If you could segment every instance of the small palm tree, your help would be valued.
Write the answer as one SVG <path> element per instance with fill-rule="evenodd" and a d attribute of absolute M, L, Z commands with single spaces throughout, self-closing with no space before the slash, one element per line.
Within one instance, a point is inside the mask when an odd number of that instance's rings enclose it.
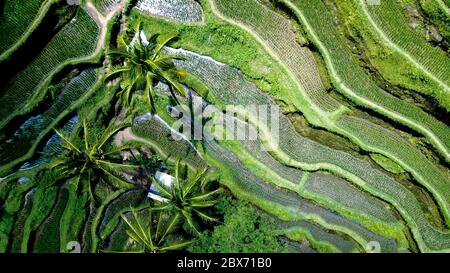
<path fill-rule="evenodd" d="M 152 176 L 152 180 L 160 191 L 160 196 L 169 201 L 165 202 L 161 202 L 156 209 L 173 212 L 181 219 L 184 219 L 188 226 L 198 235 L 200 234 L 197 220 L 203 220 L 209 222 L 218 220 L 211 216 L 204 210 L 213 207 L 218 201 L 215 199 L 221 191 L 221 187 L 211 191 L 207 190 L 211 180 L 207 179 L 206 174 L 207 170 L 204 171 L 192 178 L 188 176 L 187 168 L 186 166 L 182 167 L 178 162 L 175 169 L 175 182 L 173 186 L 169 188 L 159 182 Z"/>
<path fill-rule="evenodd" d="M 121 172 L 140 167 L 136 165 L 124 164 L 119 152 L 132 148 L 128 145 L 113 147 L 108 145 L 112 137 L 120 130 L 129 125 L 127 124 L 116 125 L 112 122 L 102 133 L 98 135 L 92 132 L 88 126 L 86 120 L 83 120 L 83 136 L 81 139 L 76 136 L 70 137 L 55 129 L 55 131 L 63 140 L 62 145 L 64 152 L 54 155 L 55 159 L 51 167 L 62 171 L 65 177 L 70 178 L 75 178 L 78 184 L 82 181 L 88 183 L 89 194 L 92 202 L 96 203 L 92 189 L 92 180 L 104 182 L 117 189 L 132 186 L 127 181 L 122 178 Z"/>
<path fill-rule="evenodd" d="M 110 72 L 106 74 L 106 80 L 116 75 L 120 75 L 120 82 L 121 90 L 118 94 L 121 96 L 123 105 L 128 107 L 130 103 L 132 92 L 142 90 L 146 96 L 152 113 L 156 112 L 154 102 L 154 86 L 159 82 L 167 84 L 174 100 L 178 103 L 174 90 L 185 97 L 185 91 L 177 79 L 186 76 L 186 72 L 175 67 L 173 61 L 177 59 L 184 59 L 181 55 L 167 54 L 162 50 L 168 43 L 177 37 L 176 33 L 163 37 L 160 42 L 160 38 L 158 34 L 152 35 L 147 41 L 143 41 L 142 37 L 143 33 L 140 20 L 138 20 L 136 26 L 130 31 L 129 35 L 119 35 L 118 40 L 118 49 L 110 51 L 108 55 L 112 56 L 113 60 L 118 60 L 121 64 L 112 68 Z"/>
<path fill-rule="evenodd" d="M 133 252 L 149 253 L 164 252 L 183 249 L 191 243 L 191 241 L 186 241 L 173 239 L 169 242 L 168 237 L 175 229 L 179 220 L 177 215 L 172 214 L 159 211 L 148 210 L 148 217 L 141 213 L 139 213 L 133 209 L 131 211 L 132 217 L 129 218 L 124 215 L 121 216 L 128 226 L 127 234 L 128 234 L 135 244 Z"/>

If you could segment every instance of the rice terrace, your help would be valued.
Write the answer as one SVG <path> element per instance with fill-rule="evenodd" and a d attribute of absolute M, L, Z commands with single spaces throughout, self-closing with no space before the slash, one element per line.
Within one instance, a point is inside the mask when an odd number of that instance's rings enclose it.
<path fill-rule="evenodd" d="M 0 7 L 0 253 L 325 253 L 450 253 L 450 0 L 25 0 L 2 0 Z"/>

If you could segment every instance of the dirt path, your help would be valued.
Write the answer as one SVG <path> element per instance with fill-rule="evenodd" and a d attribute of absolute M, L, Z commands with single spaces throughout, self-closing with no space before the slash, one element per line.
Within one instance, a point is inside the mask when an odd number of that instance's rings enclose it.
<path fill-rule="evenodd" d="M 120 131 L 115 135 L 114 140 L 115 145 L 119 147 L 120 146 L 130 141 L 135 140 L 137 139 L 131 131 L 131 129 L 130 127 Z"/>
<path fill-rule="evenodd" d="M 108 24 L 111 19 L 119 12 L 123 11 L 125 2 L 127 0 L 123 0 L 117 4 L 115 8 L 113 9 L 105 16 L 100 13 L 92 2 L 92 0 L 88 0 L 85 5 L 86 10 L 91 17 L 97 24 L 100 29 L 99 37 L 95 53 L 97 53 L 104 48 L 105 43 L 108 29 Z"/>

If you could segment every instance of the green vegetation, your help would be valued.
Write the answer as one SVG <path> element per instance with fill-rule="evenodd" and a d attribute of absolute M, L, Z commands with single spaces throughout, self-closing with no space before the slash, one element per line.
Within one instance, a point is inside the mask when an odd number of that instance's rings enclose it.
<path fill-rule="evenodd" d="M 395 97 L 386 92 L 375 84 L 368 74 L 359 66 L 343 38 L 341 34 L 337 39 L 335 33 L 340 33 L 334 24 L 330 13 L 322 2 L 314 3 L 287 0 L 282 2 L 284 3 L 295 12 L 299 19 L 305 27 L 312 40 L 320 50 L 324 57 L 329 72 L 336 88 L 344 95 L 360 106 L 370 109 L 383 115 L 420 133 L 426 137 L 440 153 L 446 161 L 450 160 L 448 149 L 449 145 L 447 136 L 450 132 L 447 126 L 430 115 L 424 112 L 419 108 Z"/>
<path fill-rule="evenodd" d="M 88 190 L 91 203 L 96 203 L 94 187 L 94 182 L 100 182 L 107 183 L 115 189 L 126 188 L 130 187 L 127 181 L 121 177 L 119 170 L 128 170 L 138 168 L 136 166 L 116 161 L 119 153 L 132 147 L 126 145 L 107 148 L 108 141 L 120 130 L 127 126 L 126 124 L 115 124 L 111 122 L 108 127 L 104 129 L 102 133 L 96 132 L 87 124 L 86 120 L 83 120 L 83 139 L 71 138 L 56 130 L 54 131 L 63 139 L 62 146 L 66 151 L 58 155 L 54 155 L 55 159 L 54 169 L 60 170 L 65 173 L 68 179 L 74 178 L 79 183 L 84 183 L 88 184 Z"/>
<path fill-rule="evenodd" d="M 53 103 L 45 112 L 40 115 L 32 117 L 25 122 L 13 137 L 12 139 L 1 144 L 0 161 L 0 172 L 3 172 L 15 164 L 20 163 L 32 157 L 36 148 L 44 137 L 65 117 L 77 107 L 86 100 L 87 97 L 98 88 L 98 84 L 94 86 L 97 76 L 96 71 L 92 69 L 83 72 L 67 84 Z"/>
<path fill-rule="evenodd" d="M 106 239 L 118 226 L 122 215 L 134 209 L 146 208 L 150 206 L 150 202 L 147 198 L 147 191 L 143 189 L 138 188 L 127 191 L 122 194 L 117 198 L 110 203 L 105 209 L 104 214 L 99 225 L 99 233 L 101 239 Z"/>
<path fill-rule="evenodd" d="M 165 252 L 171 250 L 183 249 L 190 244 L 192 240 L 186 241 L 181 237 L 176 235 L 175 231 L 181 227 L 188 235 L 192 234 L 196 236 L 200 235 L 200 227 L 199 223 L 203 221 L 212 222 L 217 220 L 208 214 L 208 210 L 218 202 L 213 198 L 218 196 L 222 189 L 220 188 L 214 190 L 210 189 L 211 180 L 206 176 L 206 170 L 196 175 L 190 175 L 187 168 L 178 163 L 175 167 L 175 180 L 171 188 L 166 184 L 161 183 L 153 177 L 152 182 L 155 187 L 149 191 L 155 194 L 160 194 L 161 200 L 156 200 L 157 204 L 145 210 L 148 214 L 146 218 L 141 218 L 135 210 L 131 208 L 132 219 L 128 219 L 126 216 L 122 215 L 123 219 L 130 228 L 127 232 L 136 245 L 134 248 L 140 252 Z"/>
<path fill-rule="evenodd" d="M 21 252 L 27 252 L 30 233 L 36 230 L 50 213 L 53 206 L 56 200 L 58 192 L 58 187 L 47 185 L 40 183 L 33 195 L 33 206 L 28 217 L 25 222 L 22 237 Z"/>
<path fill-rule="evenodd" d="M 223 215 L 223 223 L 214 227 L 213 231 L 206 231 L 200 235 L 200 239 L 196 241 L 188 247 L 188 251 L 199 253 L 268 253 L 273 252 L 278 253 L 287 251 L 287 246 L 279 240 L 280 230 L 276 230 L 276 221 L 266 214 L 252 207 L 247 203 L 223 198 L 216 206 L 217 212 Z"/>
<path fill-rule="evenodd" d="M 115 8 L 121 1 L 119 0 L 94 0 L 92 1 L 97 8 L 100 13 L 104 15 L 105 15 L 111 11 L 111 9 Z"/>
<path fill-rule="evenodd" d="M 289 238 L 296 241 L 301 241 L 306 240 L 310 242 L 313 247 L 321 252 L 328 253 L 342 252 L 347 253 L 356 252 L 358 251 L 358 247 L 356 243 L 352 241 L 343 238 L 338 234 L 332 233 L 327 230 L 322 228 L 318 226 L 305 221 L 301 221 L 297 222 L 289 222 L 283 225 L 285 228 L 285 232 L 288 237 Z"/>
<path fill-rule="evenodd" d="M 132 215 L 131 220 L 124 216 L 122 217 L 129 227 L 128 234 L 136 244 L 135 249 L 136 252 L 151 253 L 164 252 L 182 249 L 191 243 L 190 241 L 173 241 L 169 242 L 168 235 L 173 229 L 179 217 L 176 215 L 171 216 L 161 211 L 153 214 L 152 210 L 149 210 L 149 216 L 141 219 L 135 210 L 131 210 Z M 153 216 L 156 221 L 153 221 Z"/>
<path fill-rule="evenodd" d="M 173 20 L 189 24 L 200 23 L 203 21 L 203 13 L 202 8 L 199 3 L 195 0 L 173 0 L 169 1 L 163 0 L 142 0 L 137 3 L 136 8 L 147 14 L 162 17 L 169 20 Z"/>
<path fill-rule="evenodd" d="M 409 26 L 402 10 L 404 7 L 397 1 L 390 0 L 384 1 L 379 5 L 366 5 L 365 2 L 360 0 L 359 3 L 373 28 L 380 36 L 389 47 L 398 52 L 410 61 L 415 66 L 429 77 L 433 81 L 437 82 L 440 86 L 442 90 L 442 94 L 437 94 L 438 98 L 448 97 L 450 78 L 448 74 L 445 70 L 450 65 L 450 61 L 446 53 L 437 48 L 432 47 Z"/>
<path fill-rule="evenodd" d="M 450 41 L 450 19 L 449 8 L 445 6 L 445 4 L 441 1 L 424 0 L 420 0 L 420 5 L 422 8 L 432 21 L 438 28 L 440 33 L 446 41 Z"/>
<path fill-rule="evenodd" d="M 378 164 L 383 168 L 388 171 L 392 173 L 397 174 L 403 173 L 405 172 L 403 168 L 391 160 L 379 154 L 370 154 L 370 157 Z"/>
<path fill-rule="evenodd" d="M 297 134 L 287 118 L 281 115 L 279 133 L 280 141 L 279 146 L 272 151 L 276 158 L 286 165 L 310 171 L 325 169 L 352 182 L 356 185 L 385 200 L 392 204 L 402 213 L 407 213 L 409 217 L 414 217 L 413 223 L 418 222 L 424 230 L 435 230 L 427 222 L 418 202 L 408 189 L 395 182 L 393 179 L 374 169 L 367 162 L 354 158 L 349 154 L 322 146 Z M 267 98 L 250 87 L 245 86 L 249 84 L 233 75 L 233 70 L 225 70 L 223 66 L 196 55 L 191 55 L 181 67 L 185 69 L 190 73 L 201 78 L 203 83 L 207 86 L 209 91 L 208 96 L 209 100 L 219 105 L 245 105 L 249 98 L 261 104 L 274 104 L 271 102 L 267 102 Z M 276 138 L 271 136 L 271 130 L 267 128 L 259 128 L 261 139 L 271 147 L 271 141 Z M 236 148 L 232 150 L 239 155 L 243 152 L 242 148 Z M 279 182 L 278 186 L 282 185 L 280 179 L 271 178 L 270 181 Z M 400 191 L 405 199 L 399 202 L 398 197 Z M 244 115 L 247 119 L 251 122 L 253 114 Z M 261 148 L 257 145 L 248 150 L 252 151 Z M 220 77 L 226 78 L 227 82 L 220 81 Z M 251 162 L 248 156 L 243 162 Z M 192 66 L 199 63 L 203 64 L 200 66 Z M 438 231 L 434 236 L 441 236 Z M 294 148 L 302 146 L 301 150 Z M 430 172 L 429 174 L 436 175 L 437 173 Z M 265 176 L 270 172 L 264 171 Z M 227 90 L 225 94 L 220 90 Z M 361 129 L 356 130 L 363 133 Z M 228 84 L 233 81 L 232 85 Z"/>
<path fill-rule="evenodd" d="M 58 195 L 57 202 L 48 218 L 45 221 L 39 228 L 36 235 L 36 239 L 34 243 L 34 247 L 33 252 L 40 253 L 58 253 L 60 249 L 60 220 L 64 211 L 66 204 L 68 195 L 67 191 L 63 189 Z"/>
<path fill-rule="evenodd" d="M 86 217 L 86 213 L 85 209 L 88 199 L 87 185 L 83 185 L 83 189 L 80 191 L 76 180 L 72 179 L 68 184 L 67 189 L 69 193 L 67 203 L 63 213 L 60 220 L 60 252 L 66 252 L 68 243 L 72 241 L 77 241 L 80 236 L 81 231 Z"/>
<path fill-rule="evenodd" d="M 107 79 L 115 75 L 120 75 L 120 85 L 122 90 L 119 94 L 125 107 L 129 106 L 132 94 L 131 93 L 139 90 L 143 90 L 147 98 L 149 104 L 149 108 L 153 114 L 155 110 L 154 103 L 154 87 L 156 83 L 161 82 L 168 84 L 172 96 L 176 100 L 174 89 L 184 96 L 185 92 L 182 86 L 178 83 L 177 78 L 182 76 L 184 72 L 175 68 L 173 60 L 181 58 L 179 56 L 164 54 L 162 49 L 173 39 L 177 37 L 174 34 L 164 37 L 162 41 L 158 42 L 159 35 L 154 35 L 150 37 L 148 41 L 143 41 L 142 34 L 142 28 L 139 19 L 128 33 L 123 34 L 118 36 L 118 49 L 109 51 L 109 55 L 115 57 L 123 63 L 123 66 L 113 67 L 106 76 Z"/>
<path fill-rule="evenodd" d="M 55 0 L 31 0 L 21 5 L 8 0 L 1 4 L 0 32 L 6 37 L 0 43 L 0 65 L 5 72 L 0 82 L 0 252 L 120 252 L 163 253 L 175 251 L 204 253 L 215 252 L 371 252 L 370 242 L 379 242 L 380 252 L 450 252 L 449 121 L 445 114 L 448 109 L 448 27 L 449 9 L 447 0 L 382 0 L 380 5 L 371 5 L 363 0 L 322 1 L 272 0 L 141 0 L 83 0 L 77 3 Z"/>
<path fill-rule="evenodd" d="M 207 163 L 203 160 L 199 154 L 189 142 L 183 141 L 175 141 L 170 137 L 172 133 L 171 129 L 167 127 L 163 120 L 160 119 L 158 115 L 153 117 L 141 117 L 141 119 L 136 120 L 132 127 L 132 131 L 135 136 L 135 140 L 139 143 L 150 146 L 157 151 L 161 158 L 168 162 L 174 163 L 182 159 L 192 169 L 198 171 L 204 170 L 207 166 Z M 159 108 L 157 105 L 157 112 L 161 114 L 165 113 L 164 107 Z"/>
<path fill-rule="evenodd" d="M 0 130 L 15 116 L 29 112 L 37 103 L 41 101 L 45 94 L 53 76 L 60 71 L 67 65 L 92 60 L 96 49 L 99 30 L 97 25 L 93 19 L 81 9 L 74 18 L 58 32 L 34 60 L 23 70 L 19 72 L 3 91 L 0 96 Z M 78 37 L 78 39 L 73 39 L 73 37 Z"/>
<path fill-rule="evenodd" d="M 199 222 L 210 222 L 217 221 L 214 217 L 210 216 L 205 210 L 215 205 L 217 201 L 215 199 L 221 191 L 221 188 L 210 191 L 206 190 L 211 187 L 210 183 L 213 182 L 205 176 L 206 170 L 192 178 L 189 178 L 187 168 L 182 168 L 178 162 L 175 168 L 175 181 L 171 189 L 159 182 L 154 177 L 152 180 L 156 187 L 160 192 L 162 198 L 167 200 L 154 208 L 163 212 L 174 213 L 174 222 L 179 221 L 181 217 L 184 222 L 194 233 L 198 234 L 200 233 L 198 225 Z"/>
<path fill-rule="evenodd" d="M 364 56 L 368 58 L 370 62 L 381 74 L 389 82 L 407 89 L 417 91 L 424 94 L 434 96 L 442 108 L 450 109 L 450 97 L 437 83 L 427 80 L 427 75 L 425 74 L 412 64 L 403 56 L 394 50 L 384 45 L 375 31 L 372 30 L 366 21 L 366 16 L 358 7 L 358 1 L 342 1 L 337 4 L 339 18 L 343 21 L 342 26 L 346 26 L 345 33 L 350 36 L 352 40 L 359 42 L 358 47 L 363 51 Z M 394 94 L 398 96 L 402 94 Z"/>
<path fill-rule="evenodd" d="M 212 141 L 203 141 L 201 146 L 205 152 L 204 157 L 215 167 L 222 172 L 224 176 L 221 181 L 235 193 L 239 197 L 252 202 L 285 220 L 289 220 L 310 219 L 324 225 L 328 228 L 341 231 L 355 237 L 362 243 L 370 238 L 382 241 L 384 246 L 391 251 L 393 246 L 391 241 L 387 240 L 383 241 L 382 237 L 380 237 L 361 227 L 343 218 L 335 219 L 336 215 L 331 212 L 315 206 L 305 200 L 293 197 L 285 192 L 270 186 L 252 174 L 249 170 L 245 168 L 233 154 Z"/>
<path fill-rule="evenodd" d="M 22 45 L 42 21 L 52 4 L 60 0 L 30 0 L 20 4 L 16 1 L 12 0 L 6 0 L 2 5 L 2 15 L 0 21 L 0 35 L 2 38 L 0 42 L 0 62 L 3 61 L 11 55 L 18 47 Z"/>
<path fill-rule="evenodd" d="M 377 240 L 382 245 L 383 251 L 390 252 L 394 252 L 398 249 L 394 240 L 382 237 L 366 229 L 360 225 L 304 199 L 271 186 L 252 174 L 232 153 L 213 142 L 207 141 L 204 145 L 209 156 L 208 161 L 223 172 L 223 183 L 240 198 L 251 202 L 282 219 L 280 220 L 291 221 L 306 220 L 314 222 L 325 228 L 348 235 L 356 241 L 363 247 L 371 240 Z"/>
<path fill-rule="evenodd" d="M 237 25 L 242 26 L 260 39 L 262 39 L 265 43 L 276 56 L 285 60 L 289 59 L 288 65 L 290 72 L 294 74 L 297 81 L 300 82 L 302 92 L 305 92 L 305 98 L 311 99 L 311 104 L 315 105 L 324 111 L 331 112 L 338 110 L 340 106 L 334 99 L 328 96 L 323 86 L 319 71 L 312 54 L 310 50 L 298 44 L 294 29 L 290 21 L 266 7 L 255 1 L 243 1 L 239 0 L 232 3 L 228 1 L 211 1 L 212 5 L 212 9 L 217 9 L 231 23 L 235 21 Z"/>
<path fill-rule="evenodd" d="M 420 152 L 399 136 L 389 130 L 386 130 L 380 126 L 356 118 L 344 116 L 342 122 L 328 121 L 323 119 L 327 116 L 313 105 L 307 106 L 302 105 L 301 108 L 308 119 L 316 122 L 318 116 L 322 119 L 318 124 L 332 130 L 344 135 L 352 140 L 364 149 L 373 152 L 381 153 L 400 164 L 407 170 L 412 172 L 416 179 L 425 185 L 430 186 L 429 182 L 432 181 L 441 187 L 448 178 L 443 178 L 444 174 L 438 171 L 439 178 L 433 177 L 435 173 L 426 171 L 418 173 L 423 166 L 428 166 L 432 169 L 434 168 L 433 163 L 423 157 L 417 156 Z M 218 92 L 217 97 L 222 98 L 222 101 L 212 100 L 213 103 L 224 105 L 230 104 L 237 105 L 244 103 L 249 100 L 241 95 L 238 98 L 239 92 L 232 93 L 230 96 L 224 96 L 222 89 L 229 91 L 230 88 L 223 85 L 213 72 L 207 73 L 194 64 L 199 61 L 195 60 L 191 66 L 189 63 L 182 64 L 182 68 L 186 69 L 189 73 L 194 74 L 205 84 L 209 83 L 209 96 L 213 92 Z M 149 26 L 149 31 L 162 30 L 162 28 L 155 26 L 156 22 L 159 25 L 164 24 L 163 27 L 169 31 L 175 31 L 170 26 L 159 21 L 157 21 Z M 292 69 L 305 66 L 299 63 L 292 68 L 292 58 L 286 58 L 281 53 L 278 57 L 286 63 L 288 68 Z M 369 131 L 377 136 L 369 139 L 361 134 L 366 131 Z M 188 47 L 192 46 L 189 42 L 196 37 L 187 36 L 187 41 L 181 45 Z M 185 27 L 180 30 L 176 26 L 175 30 L 180 32 L 180 42 L 184 41 L 183 31 Z M 199 51 L 205 50 L 203 44 L 196 44 L 194 50 Z M 436 195 L 441 199 L 446 197 L 445 189 Z M 208 49 L 207 54 L 221 56 L 220 51 L 210 53 Z M 244 11 L 243 9 L 237 13 L 230 14 L 233 18 Z M 266 100 L 260 98 L 258 103 L 266 103 Z M 245 55 L 237 55 L 241 60 L 247 56 Z M 365 126 L 364 131 L 359 128 L 355 130 L 356 125 L 357 127 Z M 227 52 L 227 56 L 231 58 L 233 52 Z M 238 85 L 242 78 L 234 79 Z M 228 81 L 231 79 L 228 72 L 226 76 Z M 313 118 L 309 118 L 311 113 L 315 113 Z M 336 115 L 331 115 L 331 119 L 336 119 Z M 266 44 L 273 43 L 272 38 Z M 402 141 L 401 145 L 393 144 Z M 410 147 L 410 149 L 403 149 L 404 146 Z M 246 10 L 254 10 L 254 6 Z M 248 16 L 240 16 L 246 20 Z M 254 89 L 250 85 L 246 89 Z M 232 62 L 234 66 L 240 63 Z M 446 202 L 441 202 L 445 208 Z M 304 101 L 304 97 L 297 99 Z M 246 70 L 245 66 L 239 68 Z M 307 111 L 312 108 L 314 112 Z M 436 194 L 436 188 L 432 191 Z M 194 55 L 190 57 L 196 59 Z M 252 78 L 257 77 L 252 74 Z M 215 78 L 208 79 L 210 76 Z M 260 31 L 264 32 L 266 28 Z M 237 7 L 230 7 L 235 9 Z M 251 99 L 255 102 L 254 98 Z M 273 32 L 279 32 L 280 30 Z"/>

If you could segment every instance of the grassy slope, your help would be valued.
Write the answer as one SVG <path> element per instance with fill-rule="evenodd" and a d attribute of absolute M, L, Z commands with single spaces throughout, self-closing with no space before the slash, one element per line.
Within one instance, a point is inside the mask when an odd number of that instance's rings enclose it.
<path fill-rule="evenodd" d="M 358 0 L 346 1 L 338 2 L 337 8 L 338 14 L 341 20 L 340 24 L 345 27 L 348 33 L 354 40 L 363 44 L 361 49 L 363 50 L 365 55 L 373 66 L 379 71 L 383 78 L 395 85 L 424 94 L 434 97 L 441 107 L 450 110 L 450 97 L 443 92 L 437 93 L 437 91 L 443 89 L 435 82 L 427 80 L 427 76 L 413 65 L 402 55 L 386 46 L 379 38 L 377 34 L 371 29 L 371 25 L 367 23 L 366 17 L 362 11 L 358 8 Z"/>
<path fill-rule="evenodd" d="M 217 37 L 209 33 L 209 37 L 206 41 L 205 39 L 206 44 L 205 47 L 198 46 L 192 39 L 189 39 L 183 43 L 182 43 L 184 48 L 185 43 L 188 47 L 196 46 L 197 51 L 200 50 L 204 50 L 209 51 L 210 55 L 216 56 L 220 59 L 232 59 L 232 55 L 231 57 L 230 54 L 217 54 L 217 52 L 210 51 L 209 47 L 216 42 L 218 42 L 216 40 L 220 39 L 220 34 L 219 37 Z M 201 34 L 197 33 L 200 31 L 191 30 L 189 33 L 185 33 L 187 32 L 189 27 L 184 27 L 182 26 L 177 29 L 182 31 L 181 32 L 181 36 L 182 38 L 187 37 L 191 37 L 189 36 L 194 35 L 198 36 L 192 38 L 199 38 L 200 41 L 201 39 Z M 234 36 L 228 36 L 228 39 L 224 41 L 225 45 L 233 42 L 235 40 L 230 40 L 230 38 Z M 223 32 L 225 27 L 221 28 L 215 27 L 217 33 Z M 166 23 L 162 23 L 161 29 L 166 28 L 167 30 L 168 24 Z M 155 27 L 157 29 L 156 32 L 158 32 L 159 28 L 152 26 L 150 31 L 155 31 Z M 427 226 L 426 221 L 421 222 L 426 224 L 423 226 L 426 230 L 425 226 Z M 244 49 L 243 54 L 244 52 L 243 56 L 246 56 L 246 52 Z M 208 22 L 207 20 L 207 24 L 204 28 L 208 28 Z M 244 65 L 244 69 L 248 67 L 248 65 Z M 245 58 L 241 58 L 241 60 L 246 60 Z M 226 48 L 228 49 L 229 48 L 225 46 L 222 48 Z M 242 39 L 236 38 L 240 41 Z M 411 213 L 415 210 L 409 212 L 411 212 Z M 243 45 L 247 46 L 246 44 Z M 236 61 L 233 62 L 236 63 Z"/>
<path fill-rule="evenodd" d="M 38 56 L 23 70 L 18 73 L 10 82 L 0 96 L 0 128 L 3 128 L 11 119 L 17 115 L 26 113 L 32 109 L 45 95 L 48 86 L 53 76 L 68 64 L 72 64 L 80 62 L 92 61 L 96 59 L 97 55 L 95 51 L 97 47 L 97 42 L 99 30 L 96 24 L 84 10 L 79 10 L 75 18 L 59 31 Z M 77 40 L 72 38 L 77 36 Z"/>
<path fill-rule="evenodd" d="M 412 173 L 417 180 L 432 191 L 440 204 L 448 221 L 450 217 L 449 201 L 446 184 L 448 180 L 445 173 L 435 167 L 433 162 L 426 158 L 408 142 L 397 135 L 377 125 L 355 118 L 344 115 L 337 123 L 332 120 L 338 117 L 333 116 L 326 118 L 326 113 L 317 110 L 317 106 L 305 107 L 301 103 L 297 104 L 304 113 L 308 119 L 314 123 L 314 118 L 321 117 L 323 122 L 319 125 L 344 135 L 366 150 L 373 152 L 381 153 L 400 164 L 404 168 Z M 224 12 L 232 18 L 238 17 L 238 20 L 247 21 L 246 17 L 243 15 L 239 18 L 240 13 L 230 12 L 236 9 L 227 2 L 218 0 L 210 3 L 222 4 L 220 12 Z M 292 66 L 292 60 L 288 57 L 279 54 L 276 56 L 286 64 L 286 69 L 296 71 Z M 252 22 L 247 25 L 241 27 L 247 28 L 250 33 L 255 33 L 259 34 L 262 30 L 252 28 Z M 297 96 L 295 102 L 300 101 L 306 102 L 308 97 L 305 93 L 301 98 Z M 269 46 L 273 43 L 272 38 L 268 40 L 260 41 L 265 46 Z M 256 5 L 246 9 L 241 6 L 243 10 L 249 10 L 256 9 Z M 296 63 L 297 67 L 301 67 L 302 63 Z M 228 6 L 233 10 L 227 11 Z M 230 23 L 235 22 L 231 18 Z M 403 147 L 408 147 L 407 151 Z M 427 165 L 427 169 L 422 167 Z M 295 92 L 293 96 L 298 95 Z M 313 116 L 313 120 L 309 115 Z M 401 143 L 400 145 L 393 143 Z M 269 26 L 265 29 L 271 28 Z M 357 130 L 354 129 L 359 126 Z M 234 23 L 240 25 L 240 23 Z"/>
<path fill-rule="evenodd" d="M 376 85 L 365 72 L 356 62 L 349 48 L 347 48 L 342 36 L 334 34 L 339 33 L 332 20 L 330 13 L 322 2 L 313 5 L 308 2 L 293 1 L 283 0 L 282 2 L 294 11 L 305 27 L 312 40 L 320 50 L 326 61 L 328 69 L 335 85 L 341 93 L 356 103 L 362 106 L 373 110 L 387 117 L 413 129 L 427 137 L 427 138 L 437 150 L 445 160 L 450 161 L 450 154 L 448 150 L 450 146 L 450 141 L 446 136 L 450 134 L 450 130 L 446 125 L 427 114 L 419 108 L 414 106 L 387 93 Z"/>
<path fill-rule="evenodd" d="M 270 61 L 271 57 L 263 53 L 258 45 L 253 42 L 254 38 L 218 22 L 207 12 L 206 25 L 201 27 L 194 27 L 182 25 L 176 25 L 158 20 L 147 22 L 149 32 L 180 32 L 180 40 L 176 45 L 213 57 L 218 60 L 238 67 L 262 89 L 281 101 L 288 103 L 297 103 L 296 107 L 300 108 L 310 121 L 314 121 L 318 116 L 323 117 L 327 115 L 322 111 L 316 111 L 316 106 L 304 106 L 305 96 L 298 97 L 299 93 L 289 93 L 290 86 L 289 81 L 276 61 Z M 348 118 L 344 116 L 342 122 L 324 122 L 313 123 L 338 132 L 348 137 L 364 149 L 373 152 L 380 153 L 395 161 L 415 176 L 416 180 L 425 185 L 439 189 L 434 191 L 441 200 L 446 199 L 442 185 L 447 179 L 441 170 L 431 171 L 436 169 L 433 162 L 424 157 L 416 148 L 399 136 L 377 125 L 354 118 Z M 366 126 L 362 132 L 370 131 L 374 136 L 368 139 L 366 135 L 361 135 L 361 129 L 354 130 L 354 126 L 361 123 Z M 385 143 L 401 143 L 401 145 L 390 145 Z"/>
<path fill-rule="evenodd" d="M 31 0 L 20 2 L 12 0 L 5 0 L 2 9 L 3 13 L 0 19 L 0 37 L 2 37 L 0 44 L 0 62 L 9 57 L 19 46 L 23 44 L 40 23 L 53 3 L 57 2 L 59 0 Z"/>
<path fill-rule="evenodd" d="M 438 48 L 433 47 L 422 37 L 411 28 L 410 28 L 402 10 L 403 8 L 399 1 L 388 0 L 381 2 L 381 5 L 376 5 L 368 6 L 364 1 L 359 0 L 360 7 L 364 12 L 371 26 L 380 36 L 385 44 L 403 56 L 416 67 L 424 73 L 433 81 L 439 84 L 442 90 L 443 94 L 435 94 L 440 98 L 448 97 L 450 94 L 450 75 L 445 71 L 450 65 L 450 59 L 447 54 Z"/>
<path fill-rule="evenodd" d="M 280 146 L 271 152 L 285 164 L 311 171 L 322 169 L 326 169 L 349 180 L 377 196 L 389 201 L 402 211 L 403 215 L 408 217 L 411 225 L 416 226 L 416 220 L 421 230 L 416 232 L 416 236 L 421 237 L 420 232 L 436 232 L 434 236 L 442 236 L 427 223 L 417 201 L 411 193 L 392 179 L 371 168 L 366 162 L 356 159 L 345 153 L 326 148 L 301 137 L 289 125 L 289 120 L 283 119 L 280 123 L 286 125 L 280 128 Z M 206 63 L 192 61 L 191 65 L 183 65 L 182 67 L 200 78 L 209 89 L 208 99 L 218 105 L 225 105 L 239 103 L 244 105 L 254 103 L 265 104 L 263 95 L 257 96 L 252 89 L 238 83 L 223 66 L 217 64 L 219 70 L 214 70 L 214 63 L 206 59 Z M 269 142 L 275 138 L 271 136 L 268 129 L 259 127 L 259 131 L 267 134 L 261 138 Z M 227 79 L 227 86 L 223 88 L 218 88 L 217 84 L 222 82 L 223 77 Z M 396 200 L 401 191 L 403 197 L 400 201 Z M 251 114 L 249 120 L 253 119 Z"/>
<path fill-rule="evenodd" d="M 46 111 L 39 115 L 31 118 L 25 122 L 9 141 L 0 144 L 0 165 L 0 173 L 4 173 L 14 166 L 23 162 L 33 156 L 36 148 L 44 137 L 65 117 L 75 109 L 85 102 L 88 97 L 98 88 L 99 82 L 95 84 L 97 80 L 97 73 L 95 69 L 85 71 L 75 78 L 63 89 L 61 93 L 55 101 Z"/>

